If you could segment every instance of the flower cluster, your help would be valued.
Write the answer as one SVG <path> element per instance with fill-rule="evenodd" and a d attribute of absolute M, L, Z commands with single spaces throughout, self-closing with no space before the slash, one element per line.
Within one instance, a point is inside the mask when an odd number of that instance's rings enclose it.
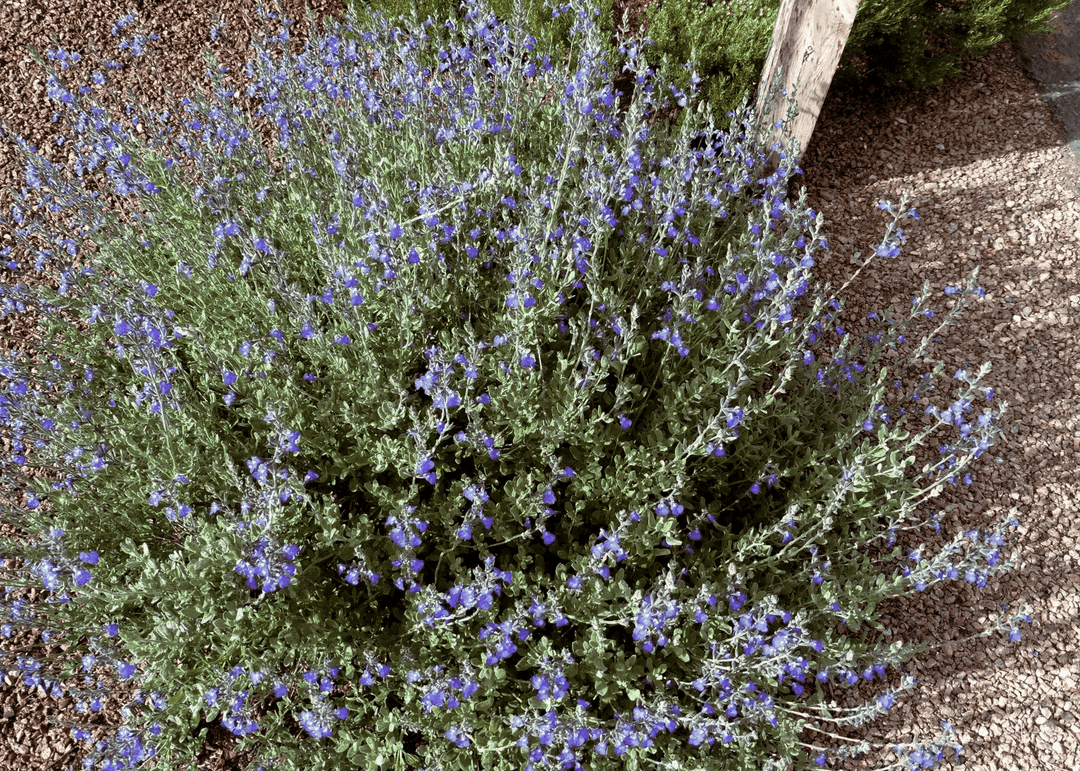
<path fill-rule="evenodd" d="M 284 169 L 275 171 L 218 79 L 217 105 L 181 99 L 177 121 L 130 106 L 155 139 L 143 146 L 122 126 L 52 75 L 49 92 L 73 118 L 78 173 L 100 170 L 120 194 L 138 194 L 150 215 L 137 227 L 112 221 L 23 141 L 28 182 L 11 213 L 20 245 L 41 237 L 44 224 L 27 216 L 32 202 L 76 211 L 72 227 L 97 246 L 88 266 L 72 266 L 81 244 L 59 233 L 35 264 L 60 263 L 61 288 L 1 287 L 4 315 L 37 307 L 52 347 L 38 364 L 17 356 L 1 361 L 0 429 L 12 448 L 0 467 L 23 505 L 0 512 L 36 539 L 3 543 L 3 570 L 34 576 L 52 595 L 32 608 L 20 600 L 0 604 L 1 633 L 33 624 L 87 645 L 83 675 L 100 663 L 141 684 L 122 729 L 96 745 L 89 767 L 130 768 L 149 758 L 194 757 L 197 720 L 218 718 L 266 768 L 474 767 L 483 753 L 499 770 L 607 768 L 618 762 L 769 768 L 827 763 L 867 748 L 828 749 L 796 738 L 805 727 L 860 725 L 893 707 L 912 679 L 845 714 L 828 701 L 821 686 L 877 681 L 919 651 L 911 644 L 874 645 L 855 635 L 881 601 L 955 579 L 981 586 L 1013 564 L 1001 559 L 1011 515 L 990 533 L 964 533 L 938 554 L 861 559 L 864 549 L 937 521 L 921 508 L 946 484 L 971 483 L 969 467 L 1001 433 L 983 368 L 954 375 L 960 395 L 914 436 L 887 403 L 888 375 L 874 366 L 928 310 L 928 284 L 906 318 L 858 343 L 837 324 L 840 303 L 808 291 L 823 216 L 784 198 L 794 147 L 774 172 L 763 171 L 763 132 L 743 101 L 727 134 L 698 105 L 676 133 L 648 123 L 650 110 L 694 99 L 668 83 L 657 87 L 634 38 L 619 45 L 638 81 L 629 110 L 619 115 L 609 63 L 600 57 L 594 14 L 576 4 L 551 9 L 553 17 L 577 13 L 571 37 L 585 44 L 564 78 L 529 38 L 510 40 L 488 9 L 470 4 L 432 45 L 439 24 L 361 32 L 338 23 L 298 57 L 274 63 L 263 45 L 247 73 L 276 132 Z M 21 650 L 15 660 L 26 681 L 61 696 L 79 678 Z M 957 434 L 920 473 L 907 476 L 913 449 L 942 427 Z M 910 765 L 943 758 L 951 727 L 939 739 L 895 746 Z M 863 265 L 900 254 L 904 200 L 881 243 Z M 906 361 L 909 365 L 980 290 L 972 274 L 950 313 Z M 515 85 L 526 77 L 562 89 L 556 106 Z M 60 310 L 90 322 L 71 364 L 74 339 Z M 25 468 L 58 464 L 68 472 L 60 483 L 27 474 Z M 1022 611 L 992 625 L 1017 640 Z M 78 692 L 91 711 L 100 708 L 100 686 Z M 925 399 L 934 386 L 922 379 L 910 400 Z M 184 177 L 185 158 L 203 173 L 198 181 Z M 141 58 L 145 37 L 124 46 Z"/>

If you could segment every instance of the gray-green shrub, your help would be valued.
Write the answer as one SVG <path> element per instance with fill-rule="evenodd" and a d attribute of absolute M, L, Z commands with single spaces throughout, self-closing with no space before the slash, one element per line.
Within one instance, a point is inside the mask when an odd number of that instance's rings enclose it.
<path fill-rule="evenodd" d="M 969 467 L 1001 432 L 984 374 L 955 373 L 959 397 L 914 436 L 886 392 L 914 405 L 934 386 L 928 374 L 908 397 L 877 360 L 926 309 L 929 283 L 902 322 L 856 343 L 834 321 L 841 304 L 809 289 L 822 216 L 783 196 L 792 162 L 763 177 L 761 131 L 743 104 L 733 117 L 742 132 L 715 136 L 712 115 L 676 89 L 692 117 L 676 135 L 659 138 L 644 125 L 646 111 L 666 101 L 631 41 L 622 51 L 639 77 L 634 101 L 621 122 L 593 24 L 574 25 L 588 36 L 572 78 L 521 57 L 533 41 L 513 41 L 481 8 L 447 38 L 440 26 L 363 33 L 375 56 L 342 41 L 340 26 L 313 42 L 309 56 L 273 63 L 263 44 L 249 76 L 280 131 L 277 173 L 219 79 L 215 105 L 183 99 L 173 122 L 136 104 L 122 125 L 85 100 L 107 77 L 72 92 L 51 67 L 48 94 L 70 113 L 76 176 L 101 168 L 120 194 L 137 194 L 150 216 L 125 225 L 21 141 L 28 181 L 11 212 L 17 240 L 60 269 L 60 288 L 0 285 L 4 314 L 42 310 L 41 360 L 0 359 L 3 501 L 1 516 L 33 537 L 0 543 L 5 586 L 41 584 L 46 600 L 0 602 L 4 637 L 17 625 L 42 628 L 84 655 L 58 673 L 36 648 L 1 651 L 29 685 L 74 698 L 83 712 L 100 708 L 102 666 L 142 686 L 107 739 L 76 722 L 70 735 L 95 742 L 89 760 L 110 771 L 154 759 L 193 768 L 200 720 L 222 722 L 263 767 L 314 770 L 409 768 L 503 771 L 650 766 L 758 769 L 827 763 L 862 747 L 827 750 L 801 733 L 862 723 L 891 708 L 911 677 L 851 712 L 829 702 L 822 687 L 879 679 L 922 648 L 856 637 L 863 623 L 881 629 L 877 603 L 953 579 L 980 585 L 1012 565 L 1000 559 L 1007 519 L 989 533 L 961 533 L 940 553 L 901 552 L 897 533 L 937 524 L 917 508 L 946 484 L 971 483 Z M 940 427 L 958 435 L 912 480 L 913 450 Z M 940 738 L 896 747 L 911 764 L 928 765 L 945 756 L 949 729 Z M 870 259 L 898 256 L 907 212 L 882 201 L 894 220 Z M 913 362 L 976 293 L 973 273 L 948 316 L 897 369 Z M 515 86 L 525 74 L 560 87 L 554 106 Z M 54 232 L 30 208 L 71 209 L 70 227 Z M 27 475 L 35 467 L 61 468 L 61 483 Z M 77 234 L 97 247 L 79 271 Z M 594 21 L 585 8 L 561 7 L 579 22 Z M 1016 628 L 1021 613 L 978 634 Z M 146 124 L 147 147 L 127 124 Z M 124 40 L 138 58 L 147 40 Z"/>
<path fill-rule="evenodd" d="M 1030 34 L 1050 32 L 1049 15 L 1069 5 L 1068 0 L 862 0 L 835 78 L 929 88 L 961 73 L 956 61 L 965 56 L 981 56 L 1001 40 L 1015 40 Z M 645 12 L 643 51 L 665 79 L 688 92 L 690 73 L 681 65 L 694 57 L 701 82 L 700 93 L 712 108 L 720 129 L 731 129 L 728 116 L 748 93 L 753 100 L 768 53 L 780 4 L 779 0 L 653 0 Z M 537 0 L 532 0 L 524 27 L 560 65 L 570 49 L 570 22 L 564 17 L 553 21 Z M 625 62 L 614 42 L 621 20 L 613 17 L 611 0 L 599 0 L 593 5 L 600 11 L 601 51 L 618 73 Z M 430 13 L 444 16 L 454 3 L 440 5 L 436 0 L 417 0 L 421 21 Z M 507 23 L 513 16 L 514 0 L 492 0 L 491 6 L 500 22 Z M 411 13 L 409 0 L 385 0 L 386 16 Z M 360 6 L 372 10 L 385 4 L 367 2 Z M 575 54 L 571 53 L 571 72 L 577 68 Z"/>

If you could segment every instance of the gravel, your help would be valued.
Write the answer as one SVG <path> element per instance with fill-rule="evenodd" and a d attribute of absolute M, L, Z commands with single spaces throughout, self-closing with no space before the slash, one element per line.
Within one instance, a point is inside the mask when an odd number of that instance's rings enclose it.
<path fill-rule="evenodd" d="M 961 284 L 976 265 L 986 296 L 971 304 L 929 353 L 945 363 L 942 390 L 955 370 L 993 364 L 986 381 L 1010 407 L 1001 424 L 1005 434 L 973 467 L 973 485 L 949 487 L 934 502 L 934 510 L 947 511 L 938 545 L 961 529 L 986 528 L 1016 506 L 1020 525 L 1008 554 L 1018 567 L 979 590 L 962 580 L 916 596 L 880 604 L 883 624 L 899 638 L 939 645 L 907 666 L 921 683 L 877 723 L 855 737 L 885 742 L 937 735 L 940 719 L 951 721 L 965 747 L 966 769 L 1080 769 L 1078 622 L 1077 538 L 1080 532 L 1076 479 L 1080 393 L 1078 358 L 1080 211 L 1075 158 L 1008 40 L 982 58 L 964 62 L 962 75 L 933 89 L 860 90 L 839 84 L 831 90 L 802 164 L 810 207 L 825 212 L 824 234 L 833 250 L 818 259 L 817 280 L 840 288 L 854 270 L 852 251 L 868 254 L 880 240 L 888 216 L 874 205 L 907 193 L 921 220 L 904 228 L 909 241 L 896 261 L 884 259 L 861 273 L 844 293 L 849 333 L 865 336 L 867 312 L 909 307 L 923 281 L 929 280 L 942 310 L 947 309 L 944 286 Z M 1023 625 L 1023 640 L 1012 644 L 1003 633 L 962 643 L 998 616 L 1004 603 L 1032 608 L 1032 626 Z M 850 769 L 868 768 L 891 753 L 876 753 Z M 916 468 L 938 456 L 934 445 L 917 458 Z M 933 531 L 919 532 L 936 553 Z M 931 372 L 932 365 L 912 369 L 913 373 Z M 946 408 L 945 393 L 933 402 Z M 941 431 L 931 438 L 950 441 Z"/>
<path fill-rule="evenodd" d="M 816 254 L 815 283 L 840 288 L 856 270 L 855 252 L 872 253 L 890 219 L 875 204 L 907 194 L 922 218 L 903 227 L 908 240 L 899 259 L 878 258 L 844 291 L 844 326 L 860 339 L 871 330 L 865 316 L 892 306 L 905 313 L 925 279 L 931 281 L 939 320 L 951 305 L 942 290 L 962 283 L 976 265 L 984 291 L 928 353 L 946 364 L 934 403 L 944 409 L 953 395 L 948 374 L 989 361 L 994 366 L 986 381 L 1008 405 L 1003 436 L 972 468 L 973 486 L 949 487 L 933 502 L 933 509 L 945 512 L 941 537 L 926 529 L 900 542 L 911 549 L 924 540 L 932 552 L 959 529 L 986 528 L 1015 506 L 1021 525 L 1005 553 L 1018 567 L 979 591 L 962 580 L 879 606 L 892 637 L 936 646 L 906 666 L 920 681 L 892 711 L 867 728 L 844 735 L 886 744 L 938 736 L 941 718 L 952 722 L 965 746 L 966 769 L 1080 769 L 1077 541 L 1080 523 L 1076 470 L 1080 347 L 1073 334 L 1080 310 L 1077 258 L 1080 253 L 1080 201 L 1075 160 L 1011 43 L 1006 40 L 982 58 L 961 61 L 963 75 L 932 89 L 882 89 L 834 82 L 802 163 L 810 206 L 825 213 L 823 232 L 832 250 Z M 0 118 L 56 164 L 66 163 L 68 150 L 55 144 L 67 121 L 50 122 L 57 105 L 46 97 L 46 72 L 28 55 L 27 45 L 88 53 L 88 37 L 106 58 L 128 62 L 109 29 L 127 7 L 105 0 L 58 5 L 5 0 L 0 13 Z M 221 42 L 206 42 L 213 18 L 202 3 L 195 9 L 174 1 L 151 4 L 140 17 L 154 34 L 171 100 L 150 73 L 117 71 L 122 88 L 111 87 L 106 103 L 114 117 L 122 116 L 126 89 L 157 111 L 176 105 L 181 95 L 212 90 L 200 52 L 208 46 L 231 71 L 226 79 L 250 116 L 258 102 L 243 95 L 243 61 Z M 0 684 L 0 770 L 81 768 L 84 747 L 50 719 L 117 725 L 134 689 L 121 686 L 92 718 L 76 713 L 70 698 L 58 703 L 40 689 L 28 690 L 10 671 Z M 216 4 L 235 48 L 250 59 L 248 43 L 262 35 L 253 0 Z M 1033 626 L 1023 626 L 1024 640 L 1011 644 L 1004 633 L 963 642 L 992 623 L 1004 603 L 1032 608 Z M 232 752 L 233 737 L 215 721 L 198 764 L 205 769 L 240 769 L 246 759 Z M 7 135 L 0 142 L 0 210 L 11 212 L 7 185 L 21 190 L 23 163 Z M 0 320 L 0 349 L 32 349 L 37 337 L 33 313 Z M 283 0 L 281 13 L 294 21 L 289 51 L 302 52 L 307 30 L 302 0 Z M 41 282 L 23 248 L 12 255 L 28 269 L 0 272 L 3 284 Z M 897 759 L 886 749 L 842 766 L 859 770 Z M 87 83 L 92 68 L 86 58 L 63 75 L 69 85 Z M 344 14 L 342 2 L 307 0 L 318 17 Z M 37 634 L 27 630 L 0 642 L 4 651 L 34 643 Z M 130 210 L 107 186 L 99 187 L 111 207 Z M 807 730 L 801 738 L 829 747 L 840 743 Z M 936 445 L 921 449 L 915 468 L 937 457 Z M 906 384 L 934 367 L 920 362 L 903 378 Z M 924 320 L 908 338 L 917 342 L 935 323 Z M 620 3 L 636 22 L 643 2 Z M 259 118 L 265 148 L 272 145 L 272 130 Z M 68 661 L 64 647 L 49 646 L 46 653 Z M 2 245 L 12 245 L 11 234 L 0 226 Z M 874 682 L 863 697 L 881 693 L 881 682 Z M 848 691 L 836 690 L 834 697 L 847 704 Z M 12 525 L 0 525 L 4 534 L 20 534 Z M 946 443 L 951 436 L 941 431 L 931 438 Z M 118 686 L 100 667 L 103 684 Z"/>

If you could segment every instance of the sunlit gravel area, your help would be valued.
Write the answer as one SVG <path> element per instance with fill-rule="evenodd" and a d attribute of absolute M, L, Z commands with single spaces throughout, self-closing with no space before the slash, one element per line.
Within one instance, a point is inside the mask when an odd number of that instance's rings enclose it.
<path fill-rule="evenodd" d="M 1080 275 L 1080 212 L 1076 161 L 1009 41 L 982 58 L 963 63 L 964 75 L 929 90 L 897 88 L 875 94 L 838 86 L 831 90 L 803 161 L 809 205 L 826 216 L 823 230 L 831 250 L 817 258 L 816 281 L 840 288 L 858 268 L 853 253 L 871 254 L 890 218 L 876 203 L 907 195 L 921 218 L 905 227 L 906 244 L 900 258 L 877 258 L 844 292 L 846 329 L 861 340 L 872 329 L 866 314 L 893 306 L 902 314 L 928 279 L 934 291 L 936 319 L 922 319 L 910 341 L 920 341 L 953 304 L 944 288 L 962 285 L 975 267 L 986 296 L 975 299 L 928 353 L 946 366 L 930 402 L 945 410 L 957 393 L 951 377 L 959 368 L 974 373 L 984 361 L 993 365 L 984 382 L 1009 406 L 1000 440 L 972 465 L 972 486 L 947 487 L 926 512 L 943 511 L 941 536 L 927 528 L 899 541 L 912 549 L 925 542 L 933 553 L 959 530 L 989 529 L 1015 506 L 1020 525 L 1006 554 L 1018 567 L 979 590 L 961 579 L 879 606 L 893 638 L 937 645 L 907 667 L 921 681 L 901 705 L 852 737 L 885 743 L 938 735 L 941 718 L 952 723 L 965 746 L 966 769 L 1080 769 L 1080 728 L 1076 721 L 1080 663 L 1077 654 L 1080 512 L 1077 481 L 1080 408 Z M 1032 625 L 1022 625 L 1023 639 L 1013 644 L 1003 632 L 961 643 L 1001 615 L 1003 605 L 1032 607 Z M 917 457 L 915 470 L 939 457 L 938 448 L 956 437 L 941 429 Z M 849 768 L 868 769 L 891 754 L 878 752 Z M 906 384 L 934 367 L 916 366 Z M 873 683 L 865 696 L 881 693 L 880 683 Z"/>

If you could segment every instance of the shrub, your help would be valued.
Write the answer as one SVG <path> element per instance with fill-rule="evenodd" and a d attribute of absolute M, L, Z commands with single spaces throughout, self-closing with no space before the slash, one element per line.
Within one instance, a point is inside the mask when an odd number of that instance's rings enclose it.
<path fill-rule="evenodd" d="M 240 111 L 183 99 L 176 123 L 131 106 L 154 139 L 145 145 L 60 80 L 51 66 L 50 96 L 78 114 L 76 175 L 101 166 L 119 194 L 137 193 L 149 215 L 122 225 L 21 141 L 28 184 L 46 206 L 75 209 L 70 231 L 44 233 L 26 187 L 11 212 L 20 244 L 46 238 L 35 269 L 54 261 L 63 270 L 59 288 L 4 287 L 3 314 L 39 307 L 45 332 L 37 362 L 16 355 L 0 363 L 6 384 L 0 415 L 10 447 L 2 478 L 22 503 L 0 513 L 34 538 L 3 543 L 4 567 L 47 589 L 44 603 L 7 602 L 5 636 L 17 625 L 44 628 L 85 655 L 58 673 L 30 650 L 5 650 L 25 679 L 94 712 L 102 694 L 88 672 L 104 666 L 141 686 L 116 734 L 95 743 L 90 761 L 111 769 L 155 761 L 189 767 L 205 736 L 191 729 L 219 718 L 262 768 L 613 769 L 632 763 L 750 769 L 826 763 L 825 749 L 799 738 L 805 729 L 862 723 L 889 708 L 911 679 L 849 714 L 826 700 L 823 686 L 879 679 L 922 647 L 872 644 L 855 635 L 864 624 L 881 629 L 876 603 L 961 577 L 978 585 L 1012 565 L 999 559 L 1003 531 L 962 534 L 940 554 L 901 553 L 896 534 L 928 524 L 915 507 L 961 476 L 997 435 L 1004 406 L 967 417 L 991 390 L 961 370 L 959 398 L 915 437 L 886 405 L 887 371 L 874 366 L 927 305 L 928 283 L 906 317 L 856 350 L 833 320 L 840 303 L 807 293 L 823 216 L 782 196 L 792 163 L 761 177 L 762 132 L 743 103 L 734 117 L 744 128 L 691 151 L 716 125 L 700 104 L 676 137 L 650 133 L 642 121 L 670 87 L 639 59 L 636 40 L 622 46 L 638 77 L 635 99 L 620 124 L 592 17 L 577 5 L 573 38 L 585 34 L 578 72 L 560 82 L 547 56 L 520 69 L 491 13 L 469 5 L 467 37 L 456 24 L 444 49 L 437 24 L 362 33 L 363 46 L 341 44 L 341 25 L 316 40 L 317 55 L 276 65 L 263 45 L 249 76 L 278 128 L 283 170 L 274 174 Z M 916 481 L 905 477 L 912 449 L 943 424 L 960 435 Z M 565 91 L 554 107 L 511 87 L 525 72 Z M 913 762 L 943 757 L 948 735 L 898 748 Z M 897 256 L 908 211 L 895 218 L 873 256 Z M 60 464 L 63 482 L 29 478 L 23 469 Z M 976 288 L 973 273 L 944 322 L 949 325 Z M 94 243 L 87 265 L 75 270 L 79 233 Z M 92 739 L 86 725 L 72 725 L 73 738 Z M 979 634 L 1016 627 L 1017 615 Z M 123 41 L 139 57 L 147 40 Z"/>
<path fill-rule="evenodd" d="M 524 0 L 520 30 L 509 29 L 514 40 L 527 36 L 535 37 L 539 49 L 550 55 L 553 62 L 560 64 L 570 55 L 570 71 L 577 71 L 579 51 L 571 45 L 571 29 L 574 23 L 574 17 L 565 13 L 553 18 L 550 8 L 537 0 Z M 447 3 L 436 0 L 346 0 L 345 7 L 355 12 L 358 30 L 373 28 L 379 15 L 385 18 L 390 24 L 425 20 L 430 17 L 441 23 L 448 16 L 460 24 L 464 19 L 464 3 Z M 600 49 L 605 58 L 613 62 L 617 53 L 617 45 L 613 43 L 619 20 L 612 17 L 612 0 L 600 0 L 594 4 L 601 12 L 596 24 L 608 35 L 601 42 Z M 509 26 L 514 22 L 515 0 L 490 0 L 489 7 L 499 24 Z M 344 39 L 356 39 L 359 33 L 347 31 L 343 34 Z"/>
<path fill-rule="evenodd" d="M 657 70 L 682 90 L 690 90 L 689 74 L 679 65 L 688 59 L 693 59 L 700 70 L 702 85 L 701 93 L 716 115 L 728 114 L 747 94 L 753 98 L 767 58 L 779 9 L 779 0 L 727 0 L 706 4 L 689 0 L 669 1 L 647 5 L 645 13 L 647 34 L 652 46 L 646 50 L 651 58 L 660 63 Z M 720 129 L 731 131 L 730 121 L 719 121 Z M 685 118 L 685 110 L 679 118 Z"/>
<path fill-rule="evenodd" d="M 1015 40 L 1029 34 L 1051 32 L 1047 22 L 1051 13 L 1069 5 L 1069 0 L 998 0 L 978 3 L 953 0 L 861 0 L 836 73 L 837 78 L 924 87 L 934 86 L 961 73 L 955 62 L 964 56 L 982 56 L 1003 39 Z M 657 69 L 680 89 L 689 90 L 688 73 L 678 65 L 696 53 L 704 84 L 703 94 L 718 115 L 731 109 L 746 93 L 755 94 L 766 61 L 780 6 L 780 0 L 722 0 L 704 3 L 699 0 L 667 0 L 649 3 L 645 12 L 647 35 L 654 45 L 647 50 L 653 59 L 664 63 Z"/>
<path fill-rule="evenodd" d="M 992 46 L 1004 40 L 1017 40 L 1029 34 L 1044 34 L 1052 31 L 1048 23 L 1050 14 L 1069 5 L 1070 0 L 996 0 L 992 2 L 967 2 L 961 0 L 862 0 L 837 74 L 858 80 L 871 79 L 887 84 L 904 83 L 916 87 L 931 87 L 962 73 L 955 63 L 965 56 L 984 56 Z"/>
<path fill-rule="evenodd" d="M 1069 0 L 997 0 L 977 3 L 960 0 L 862 0 L 835 77 L 890 85 L 901 83 L 920 88 L 934 86 L 961 73 L 956 61 L 967 56 L 983 56 L 995 43 L 1052 31 L 1048 24 L 1050 14 L 1069 5 Z M 726 132 L 732 128 L 727 115 L 747 93 L 755 95 L 768 54 L 781 0 L 649 0 L 644 9 L 646 39 L 642 50 L 657 64 L 658 73 L 684 91 L 690 91 L 689 74 L 680 64 L 692 58 L 702 79 L 701 93 L 718 117 L 717 125 Z M 609 0 L 601 0 L 599 23 L 605 35 L 614 35 L 621 19 L 615 18 Z M 551 47 L 560 62 L 569 48 L 568 26 L 561 24 L 553 32 Z M 549 31 L 550 21 L 539 16 L 534 5 L 525 31 L 538 37 Z M 600 45 L 607 59 L 614 61 L 618 72 L 625 63 L 607 36 Z M 500 21 L 510 19 L 513 3 L 508 0 L 496 0 L 491 5 Z"/>

